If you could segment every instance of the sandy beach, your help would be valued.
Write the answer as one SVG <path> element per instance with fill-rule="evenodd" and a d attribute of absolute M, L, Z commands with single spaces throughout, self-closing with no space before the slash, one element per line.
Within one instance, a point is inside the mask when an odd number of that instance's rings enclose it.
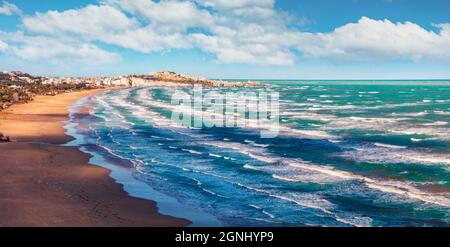
<path fill-rule="evenodd" d="M 130 197 L 123 189 L 122 185 L 115 183 L 113 179 L 109 177 L 109 170 L 89 164 L 89 155 L 79 151 L 77 147 L 60 146 L 74 138 L 65 134 L 64 123 L 68 118 L 68 109 L 79 99 L 101 92 L 101 90 L 90 90 L 79 92 L 68 93 L 55 96 L 37 96 L 32 103 L 15 105 L 0 113 L 0 131 L 11 138 L 13 142 L 5 143 L 0 143 L 0 226 L 187 226 L 189 221 L 159 214 L 155 202 Z"/>

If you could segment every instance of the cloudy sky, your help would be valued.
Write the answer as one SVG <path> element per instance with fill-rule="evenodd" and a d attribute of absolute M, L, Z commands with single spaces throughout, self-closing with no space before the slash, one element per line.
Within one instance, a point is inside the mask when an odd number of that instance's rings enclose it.
<path fill-rule="evenodd" d="M 341 79 L 450 79 L 450 0 L 211 0 L 75 0 L 71 1 L 49 0 L 32 1 L 26 0 L 0 1 L 0 70 L 20 70 L 42 75 L 70 75 L 74 76 L 127 74 L 163 70 L 171 70 L 217 78 Z"/>

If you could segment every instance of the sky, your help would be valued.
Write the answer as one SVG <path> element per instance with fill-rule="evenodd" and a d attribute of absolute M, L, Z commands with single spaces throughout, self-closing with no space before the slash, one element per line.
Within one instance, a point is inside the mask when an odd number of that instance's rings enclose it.
<path fill-rule="evenodd" d="M 152 71 L 168 70 L 212 78 L 237 79 L 354 79 L 450 79 L 450 0 L 230 0 L 75 0 L 71 1 L 49 0 L 34 1 L 24 0 L 0 0 L 0 70 L 19 70 L 37 75 L 56 76 L 105 76 L 129 74 L 146 74 Z"/>

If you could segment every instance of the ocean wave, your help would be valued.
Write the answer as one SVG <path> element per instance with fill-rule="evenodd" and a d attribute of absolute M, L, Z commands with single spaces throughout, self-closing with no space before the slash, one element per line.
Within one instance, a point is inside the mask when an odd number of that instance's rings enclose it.
<path fill-rule="evenodd" d="M 271 146 L 268 144 L 264 144 L 252 143 L 251 145 L 258 147 L 264 147 L 265 148 Z"/>
<path fill-rule="evenodd" d="M 449 129 L 445 127 L 449 122 L 439 121 L 427 124 L 416 124 L 405 122 L 409 118 L 397 118 L 353 117 L 334 117 L 331 115 L 320 116 L 320 114 L 315 115 L 310 115 L 312 119 L 316 116 L 319 121 L 327 121 L 327 123 L 319 128 L 326 131 L 336 130 L 357 129 L 366 129 L 379 131 L 387 133 L 407 135 L 426 135 L 426 136 L 438 138 L 445 141 L 450 140 L 450 133 Z"/>
<path fill-rule="evenodd" d="M 370 226 L 372 221 L 369 217 L 365 217 L 354 214 L 347 213 L 345 218 L 338 213 L 334 212 L 335 206 L 331 202 L 316 194 L 308 193 L 283 193 L 278 191 L 261 189 L 237 183 L 237 185 L 241 186 L 253 191 L 264 194 L 274 198 L 293 203 L 301 207 L 316 210 L 334 219 L 339 222 L 349 225 L 353 226 L 362 227 Z"/>
<path fill-rule="evenodd" d="M 414 142 L 420 142 L 424 140 L 422 139 L 414 138 L 410 138 L 411 141 Z"/>
<path fill-rule="evenodd" d="M 378 142 L 374 143 L 375 146 L 388 148 L 395 149 L 404 149 L 408 147 L 403 146 L 393 145 L 391 144 L 377 143 Z"/>
<path fill-rule="evenodd" d="M 247 169 L 258 171 L 264 170 L 264 169 L 263 167 L 259 167 L 248 164 L 245 164 L 243 167 Z"/>
<path fill-rule="evenodd" d="M 209 193 L 207 194 L 211 194 L 211 195 L 227 199 L 231 198 L 226 196 L 225 196 L 221 194 L 215 192 L 211 190 L 204 188 L 202 188 L 203 191 Z"/>
<path fill-rule="evenodd" d="M 352 104 L 340 105 L 314 105 L 313 107 L 307 108 L 306 109 L 306 110 L 311 111 L 334 110 L 366 110 L 385 109 L 389 109 L 405 107 L 423 106 L 428 104 L 428 102 L 414 102 L 412 103 L 388 104 L 384 104 L 375 106 L 360 106 Z"/>
<path fill-rule="evenodd" d="M 287 165 L 301 170 L 304 172 L 314 172 L 312 177 L 310 173 L 307 177 L 301 177 L 302 174 L 297 173 L 297 178 L 295 181 L 299 182 L 304 181 L 322 183 L 325 181 L 330 182 L 337 182 L 329 179 L 332 178 L 343 180 L 357 180 L 365 184 L 370 188 L 384 192 L 406 197 L 413 200 L 417 200 L 445 207 L 450 207 L 450 198 L 440 195 L 431 194 L 420 190 L 409 184 L 398 181 L 391 181 L 387 179 L 383 180 L 371 178 L 345 171 L 339 170 L 333 167 L 313 164 L 297 159 L 288 159 L 281 157 L 275 157 L 271 156 L 261 149 L 257 154 L 247 151 L 249 150 L 243 151 L 238 148 L 237 149 L 241 152 L 248 155 L 250 157 L 269 164 L 274 164 Z M 368 157 L 366 149 L 361 149 L 361 153 L 354 153 L 353 158 L 364 157 L 364 158 Z M 427 157 L 427 161 L 435 161 L 442 162 L 442 159 L 437 160 L 432 156 Z M 289 178 L 291 182 L 296 178 L 291 175 Z M 415 160 L 420 160 L 420 157 L 415 156 Z M 235 150 L 236 146 L 230 146 Z M 219 147 L 227 147 L 225 146 L 219 145 Z M 317 176 L 317 174 L 322 174 L 322 176 Z M 388 154 L 393 154 L 392 152 L 388 152 Z M 450 162 L 450 158 L 449 160 L 444 162 Z M 321 181 L 318 179 L 325 179 Z"/>
<path fill-rule="evenodd" d="M 207 155 L 218 158 L 222 158 L 222 156 L 217 154 L 211 153 L 210 153 Z"/>
<path fill-rule="evenodd" d="M 249 206 L 255 209 L 256 209 L 265 215 L 272 219 L 274 219 L 277 217 L 273 214 L 268 212 L 261 207 L 251 204 L 249 204 Z"/>
<path fill-rule="evenodd" d="M 423 126 L 443 126 L 448 125 L 448 122 L 444 121 L 437 121 L 435 122 L 423 124 Z"/>
<path fill-rule="evenodd" d="M 270 164 L 283 164 L 303 170 L 303 177 L 300 172 L 293 176 L 290 174 L 289 180 L 299 182 L 303 181 L 320 183 L 329 182 L 337 182 L 331 178 L 343 180 L 357 180 L 362 182 L 371 188 L 385 192 L 408 197 L 408 198 L 434 204 L 441 206 L 450 207 L 450 199 L 444 196 L 430 194 L 422 191 L 406 183 L 389 181 L 390 180 L 380 180 L 366 177 L 349 172 L 335 169 L 334 167 L 320 165 L 316 165 L 296 159 L 297 160 L 288 159 L 280 157 L 274 157 L 270 155 L 263 148 L 257 151 L 244 148 L 239 145 L 229 143 L 225 144 L 216 144 L 217 147 L 233 149 L 247 155 L 252 158 Z M 450 162 L 450 158 L 437 158 L 433 155 L 419 156 L 414 152 L 408 153 L 401 156 L 404 160 L 409 159 L 407 162 L 412 162 L 410 160 L 442 163 L 446 163 Z M 378 157 L 369 155 L 367 149 L 354 150 L 351 157 L 355 159 L 370 159 L 370 157 Z M 398 160 L 398 153 L 389 151 L 385 148 L 378 147 L 378 149 L 384 150 L 383 154 L 390 155 L 397 155 L 392 161 Z M 313 172 L 312 175 L 304 172 Z M 248 165 L 247 168 L 255 168 Z M 281 176 L 278 173 L 273 175 Z M 212 143 L 205 143 L 210 145 Z M 410 156 L 415 154 L 417 156 Z"/>
<path fill-rule="evenodd" d="M 388 132 L 397 134 L 410 135 L 425 135 L 430 137 L 434 137 L 441 140 L 448 141 L 450 140 L 450 132 L 448 128 L 445 128 L 441 126 L 416 126 L 412 125 L 414 126 L 407 126 L 403 127 L 397 126 L 391 126 L 393 127 L 386 132 Z"/>
<path fill-rule="evenodd" d="M 204 153 L 197 151 L 189 149 L 185 149 L 183 148 L 180 150 L 187 152 L 188 152 L 192 154 L 200 155 Z"/>
<path fill-rule="evenodd" d="M 438 115 L 450 115 L 450 112 L 436 110 L 432 112 L 435 114 Z"/>
<path fill-rule="evenodd" d="M 194 161 L 216 162 L 220 158 L 227 160 L 237 160 L 238 153 L 245 155 L 244 159 L 232 163 L 256 172 L 249 172 L 240 177 L 236 176 L 236 169 L 225 171 L 214 166 L 188 162 L 184 164 L 171 163 L 164 159 L 145 159 L 147 154 L 136 155 L 135 161 L 146 162 L 147 166 L 137 165 L 136 171 L 149 173 L 148 166 L 164 169 L 175 167 L 183 170 L 175 170 L 181 174 L 200 173 L 195 176 L 209 175 L 219 178 L 224 182 L 238 183 L 259 193 L 311 209 L 320 217 L 330 217 L 344 224 L 358 226 L 368 226 L 372 224 L 372 218 L 349 212 L 344 212 L 326 195 L 332 187 L 336 193 L 340 193 L 340 188 L 348 184 L 365 192 L 374 192 L 368 196 L 359 192 L 353 192 L 366 199 L 374 195 L 388 195 L 397 203 L 419 202 L 419 205 L 428 205 L 450 208 L 449 193 L 432 193 L 422 189 L 423 184 L 372 176 L 332 166 L 325 161 L 317 162 L 307 161 L 300 158 L 286 158 L 277 151 L 274 144 L 268 144 L 258 139 L 259 144 L 250 137 L 239 142 L 214 134 L 211 139 L 198 130 L 182 128 L 176 133 L 188 133 L 193 146 L 184 147 L 178 146 L 176 142 L 164 143 L 163 138 L 157 134 L 152 136 L 155 140 L 150 143 L 155 146 L 157 141 L 164 146 L 151 148 L 163 150 L 168 154 L 179 155 Z M 383 162 L 391 164 L 408 163 L 446 166 L 450 164 L 450 156 L 439 153 L 427 153 L 427 149 L 417 149 L 380 142 L 358 144 L 350 143 L 344 138 L 339 139 L 329 131 L 357 128 L 375 130 L 380 130 L 386 133 L 426 133 L 429 138 L 414 137 L 409 139 L 413 142 L 436 138 L 440 141 L 450 135 L 447 127 L 440 121 L 413 124 L 408 122 L 414 117 L 442 113 L 429 110 L 421 112 L 393 113 L 388 117 L 343 117 L 315 110 L 309 111 L 287 109 L 282 113 L 290 119 L 318 120 L 322 122 L 313 129 L 297 129 L 288 124 L 280 126 L 281 134 L 303 138 L 309 136 L 320 139 L 328 139 L 343 149 L 342 157 L 361 162 L 374 163 Z M 160 129 L 174 128 L 173 121 L 160 113 L 158 108 L 187 112 L 191 108 L 186 106 L 175 106 L 152 97 L 148 89 L 133 89 L 136 91 L 126 91 L 100 99 L 99 103 L 104 108 L 104 114 L 97 114 L 106 120 L 105 126 L 109 128 L 135 128 L 131 125 L 144 121 Z M 284 187 L 295 186 L 295 188 L 317 184 L 314 188 L 327 188 L 320 192 L 303 192 L 273 189 L 280 184 Z M 127 145 L 131 152 L 144 149 L 138 144 L 128 145 L 116 137 L 114 132 L 107 133 L 112 142 L 110 147 Z M 198 178 L 197 183 L 205 193 L 218 197 L 226 198 L 226 195 L 219 194 L 212 188 L 204 188 Z M 269 181 L 274 184 L 262 186 L 257 186 L 258 179 L 251 181 L 247 176 L 257 176 L 262 178 L 264 182 Z M 307 104 L 301 106 L 323 109 L 340 106 L 319 105 L 316 101 L 313 105 Z M 361 106 L 355 104 L 332 110 L 359 110 Z M 269 218 L 275 215 L 260 208 L 255 208 Z M 422 104 L 431 102 L 407 103 L 408 104 Z M 196 145 L 201 146 L 201 152 L 197 151 Z M 199 117 L 200 111 L 192 114 Z M 384 107 L 389 108 L 396 104 L 392 104 Z M 211 141 L 219 138 L 224 141 Z M 186 155 L 185 151 L 194 155 Z M 369 106 L 366 110 L 375 108 Z M 374 106 L 378 109 L 383 106 Z"/>
<path fill-rule="evenodd" d="M 293 163 L 292 165 L 296 167 L 300 167 L 304 169 L 312 169 L 316 171 L 322 172 L 328 175 L 337 177 L 345 179 L 354 179 L 364 183 L 370 188 L 384 192 L 393 194 L 415 200 L 417 200 L 445 207 L 450 207 L 450 199 L 448 196 L 437 194 L 433 194 L 428 192 L 422 191 L 416 188 L 411 184 L 399 181 L 389 180 L 382 180 L 371 178 L 366 177 L 348 172 L 337 170 L 333 168 L 327 168 L 315 166 L 305 165 L 301 163 Z"/>
<path fill-rule="evenodd" d="M 396 164 L 401 163 L 412 164 L 435 165 L 442 165 L 446 166 L 450 165 L 450 155 L 441 153 L 426 153 L 420 150 L 402 148 L 395 147 L 391 147 L 391 145 L 375 145 L 374 147 L 366 146 L 353 147 L 351 151 L 342 152 L 341 156 L 344 157 L 350 158 L 359 162 L 375 163 L 382 164 Z"/>
<path fill-rule="evenodd" d="M 395 112 L 390 115 L 397 116 L 414 117 L 425 116 L 429 114 L 427 111 L 422 111 L 424 112 L 413 112 L 397 113 Z"/>
<path fill-rule="evenodd" d="M 245 128 L 265 130 L 278 132 L 281 134 L 293 135 L 301 138 L 322 139 L 332 139 L 337 137 L 328 133 L 324 131 L 316 130 L 304 130 L 296 129 L 281 125 L 266 124 L 261 121 L 243 118 L 239 115 L 233 114 L 235 122 L 237 120 L 237 126 L 244 126 Z M 138 99 L 142 104 L 150 106 L 158 107 L 171 110 L 185 114 L 192 114 L 190 115 L 196 117 L 199 119 L 220 119 L 224 118 L 224 115 L 195 109 L 193 109 L 189 106 L 178 105 L 174 105 L 153 99 L 150 95 L 147 90 L 142 90 L 138 93 L 139 95 Z"/>

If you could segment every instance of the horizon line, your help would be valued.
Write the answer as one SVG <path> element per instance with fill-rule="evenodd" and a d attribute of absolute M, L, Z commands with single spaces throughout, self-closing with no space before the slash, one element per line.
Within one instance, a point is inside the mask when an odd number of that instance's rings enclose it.
<path fill-rule="evenodd" d="M 450 77 L 448 78 L 396 78 L 398 79 L 391 78 L 387 79 L 387 78 L 333 78 L 324 79 L 326 78 L 274 78 L 250 77 L 246 78 L 242 77 L 229 78 L 225 77 L 211 77 L 194 74 L 188 73 L 177 72 L 173 71 L 174 73 L 182 74 L 199 77 L 203 77 L 212 80 L 266 80 L 283 81 L 281 80 L 290 81 L 450 81 Z M 136 75 L 139 76 L 146 75 L 150 75 L 147 73 L 133 73 L 110 75 L 88 75 L 84 76 L 66 75 L 45 75 L 40 73 L 36 73 L 28 72 L 20 70 L 0 70 L 0 72 L 17 72 L 26 73 L 34 76 L 49 77 L 67 77 L 78 78 L 101 77 L 115 77 Z M 168 71 L 172 70 L 162 70 L 159 72 Z"/>

